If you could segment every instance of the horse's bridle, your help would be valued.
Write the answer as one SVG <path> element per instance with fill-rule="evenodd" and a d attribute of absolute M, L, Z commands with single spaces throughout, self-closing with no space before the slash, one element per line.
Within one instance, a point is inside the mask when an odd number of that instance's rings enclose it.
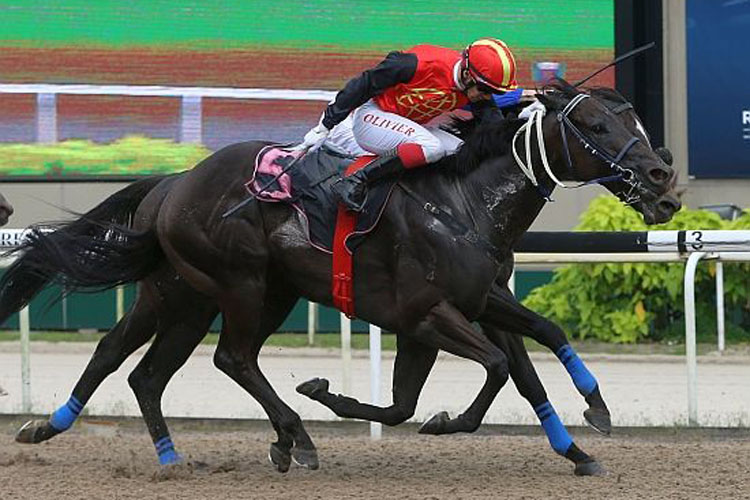
<path fill-rule="evenodd" d="M 632 169 L 621 166 L 620 162 L 627 153 L 640 139 L 633 135 L 629 140 L 615 156 L 610 155 L 606 150 L 600 147 L 591 139 L 584 134 L 570 119 L 568 115 L 583 99 L 590 98 L 589 94 L 582 93 L 576 95 L 556 117 L 559 124 L 567 165 L 571 174 L 575 176 L 575 171 L 570 154 L 566 131 L 566 127 L 573 133 L 586 150 L 609 165 L 615 174 L 590 180 L 581 185 L 598 184 L 613 181 L 622 181 L 631 187 L 627 192 L 616 193 L 619 198 L 628 205 L 640 201 L 640 195 L 643 187 L 636 174 Z M 618 111 L 623 111 L 630 108 L 618 105 Z"/>
<path fill-rule="evenodd" d="M 591 184 L 600 184 L 613 181 L 622 181 L 630 186 L 629 190 L 616 193 L 619 199 L 628 205 L 639 202 L 643 186 L 633 170 L 622 166 L 620 162 L 628 152 L 640 139 L 634 135 L 614 157 L 588 137 L 570 120 L 569 115 L 578 104 L 591 96 L 585 93 L 579 93 L 555 116 L 559 125 L 567 167 L 573 178 L 577 176 L 570 154 L 566 130 L 570 130 L 586 150 L 609 165 L 614 175 L 593 179 L 574 186 L 568 186 L 564 184 L 555 176 L 550 167 L 547 160 L 542 128 L 542 119 L 545 113 L 541 108 L 532 112 L 527 122 L 517 132 L 513 139 L 512 148 L 515 159 L 521 169 L 535 187 L 540 188 L 534 174 L 531 159 L 531 138 L 533 126 L 536 122 L 537 139 L 543 166 L 547 174 L 554 183 L 563 188 L 579 187 Z M 525 140 L 526 152 L 526 165 L 516 152 L 516 139 L 524 130 L 526 134 Z M 618 113 L 633 107 L 620 105 L 616 108 Z M 549 195 L 542 192 L 543 196 L 549 200 Z"/>

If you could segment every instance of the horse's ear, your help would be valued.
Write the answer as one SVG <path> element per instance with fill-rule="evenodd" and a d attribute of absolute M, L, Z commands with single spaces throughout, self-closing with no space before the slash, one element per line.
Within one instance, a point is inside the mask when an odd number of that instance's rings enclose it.
<path fill-rule="evenodd" d="M 548 109 L 558 109 L 557 101 L 551 94 L 547 93 L 537 93 L 536 98 Z"/>

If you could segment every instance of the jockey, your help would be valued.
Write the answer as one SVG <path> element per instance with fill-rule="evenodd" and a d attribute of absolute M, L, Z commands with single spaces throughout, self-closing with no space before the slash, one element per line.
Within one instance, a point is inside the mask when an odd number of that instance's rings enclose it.
<path fill-rule="evenodd" d="M 381 63 L 349 81 L 325 110 L 318 125 L 307 133 L 298 149 L 306 149 L 320 145 L 327 138 L 353 152 L 376 154 L 380 157 L 353 174 L 334 184 L 333 191 L 350 210 L 360 211 L 364 203 L 368 183 L 400 171 L 434 162 L 457 149 L 462 142 L 451 134 L 436 127 L 425 127 L 426 123 L 441 114 L 468 106 L 477 117 L 493 110 L 498 113 L 493 96 L 516 89 L 516 64 L 512 52 L 502 41 L 491 38 L 482 38 L 471 44 L 462 52 L 431 45 L 418 45 L 404 52 L 391 51 Z"/>

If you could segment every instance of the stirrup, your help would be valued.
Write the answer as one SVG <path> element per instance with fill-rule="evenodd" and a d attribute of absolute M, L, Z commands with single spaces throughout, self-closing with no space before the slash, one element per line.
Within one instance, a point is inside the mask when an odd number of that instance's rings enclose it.
<path fill-rule="evenodd" d="M 345 206 L 347 210 L 355 212 L 361 212 L 366 204 L 367 198 L 367 191 L 364 197 L 360 203 L 356 202 L 350 198 L 346 198 L 342 197 L 339 198 L 339 202 Z"/>
<path fill-rule="evenodd" d="M 335 182 L 332 188 L 332 191 L 335 196 L 336 201 L 344 205 L 349 210 L 356 212 L 360 212 L 363 208 L 367 199 L 368 190 L 365 181 L 357 182 L 348 178 L 342 178 Z M 361 202 L 357 202 L 351 197 L 356 191 L 360 185 L 365 190 L 363 198 Z"/>

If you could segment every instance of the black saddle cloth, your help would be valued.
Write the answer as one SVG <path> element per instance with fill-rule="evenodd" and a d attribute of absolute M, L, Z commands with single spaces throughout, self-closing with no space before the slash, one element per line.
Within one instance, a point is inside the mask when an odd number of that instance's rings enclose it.
<path fill-rule="evenodd" d="M 309 238 L 312 244 L 331 253 L 338 210 L 338 204 L 331 191 L 331 186 L 341 179 L 347 167 L 354 162 L 356 158 L 328 147 L 324 145 L 300 159 L 289 172 L 292 183 L 292 202 L 307 219 L 309 228 Z M 346 245 L 351 253 L 361 244 L 367 234 L 373 230 L 398 179 L 399 178 L 384 179 L 369 185 L 367 197 L 363 210 L 357 214 L 355 230 L 346 240 Z M 291 162 L 293 157 L 279 158 L 277 162 Z"/>

